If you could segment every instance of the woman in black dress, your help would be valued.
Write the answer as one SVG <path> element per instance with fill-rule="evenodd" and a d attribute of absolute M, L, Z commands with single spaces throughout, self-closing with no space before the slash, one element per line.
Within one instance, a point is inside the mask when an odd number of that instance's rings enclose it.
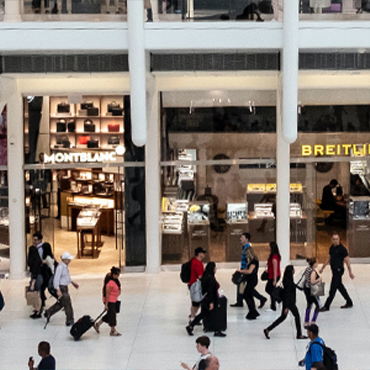
<path fill-rule="evenodd" d="M 296 339 L 307 339 L 307 336 L 302 335 L 301 322 L 299 313 L 298 309 L 296 305 L 296 286 L 294 282 L 293 276 L 295 271 L 293 265 L 288 265 L 285 270 L 283 280 L 283 294 L 282 309 L 281 316 L 271 324 L 268 328 L 264 329 L 264 334 L 267 339 L 270 339 L 269 334 L 271 331 L 285 320 L 290 310 L 295 319 L 295 322 L 297 334 Z"/>
<path fill-rule="evenodd" d="M 202 290 L 202 294 L 205 295 L 201 303 L 201 312 L 189 324 L 186 328 L 189 335 L 193 335 L 194 326 L 199 324 L 202 319 L 209 315 L 210 311 L 217 310 L 217 306 L 218 292 L 219 285 L 216 279 L 215 280 L 216 264 L 213 262 L 208 262 L 204 272 L 201 278 Z M 219 330 L 216 330 L 213 336 L 224 337 L 227 336 Z"/>

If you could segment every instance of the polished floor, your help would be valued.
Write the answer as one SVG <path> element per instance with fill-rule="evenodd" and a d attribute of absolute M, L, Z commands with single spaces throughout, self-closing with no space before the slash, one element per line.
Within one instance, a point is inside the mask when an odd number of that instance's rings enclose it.
<path fill-rule="evenodd" d="M 28 281 L 2 280 L 0 287 L 7 303 L 0 315 L 0 370 L 26 369 L 29 356 L 33 356 L 38 362 L 37 345 L 40 340 L 50 341 L 58 370 L 90 369 L 103 370 L 123 369 L 138 370 L 180 370 L 180 360 L 193 365 L 198 356 L 195 347 L 195 337 L 203 333 L 200 326 L 196 328 L 194 337 L 189 337 L 185 330 L 189 308 L 189 296 L 187 288 L 180 280 L 178 271 L 163 271 L 155 275 L 143 273 L 125 273 L 121 275 L 122 291 L 122 310 L 118 318 L 118 328 L 123 337 L 109 337 L 107 326 L 101 328 L 101 334 L 97 335 L 93 329 L 86 333 L 79 342 L 74 342 L 65 323 L 64 313 L 60 312 L 53 317 L 47 329 L 43 329 L 44 319 L 33 320 L 28 317 L 31 311 L 24 300 L 24 288 Z M 255 321 L 250 322 L 245 319 L 246 309 L 228 308 L 228 326 L 226 338 L 211 338 L 211 351 L 220 358 L 221 370 L 278 369 L 298 369 L 297 362 L 303 357 L 308 340 L 296 340 L 294 324 L 290 316 L 282 325 L 271 332 L 271 340 L 264 339 L 262 330 L 276 318 L 276 314 L 262 309 L 260 317 Z M 344 300 L 337 295 L 329 312 L 320 314 L 318 321 L 322 336 L 328 345 L 336 350 L 341 370 L 369 370 L 370 356 L 368 339 L 370 335 L 370 287 L 368 281 L 370 265 L 353 265 L 355 278 L 352 282 L 346 273 L 344 280 L 355 306 L 348 310 L 339 309 Z M 76 319 L 87 313 L 96 317 L 102 309 L 100 297 L 103 275 L 81 274 L 73 278 L 81 285 L 79 290 L 71 289 Z M 235 289 L 230 280 L 233 268 L 218 268 L 217 277 L 230 304 L 234 301 Z M 303 293 L 297 292 L 299 309 L 302 315 L 304 309 Z M 329 281 L 330 272 L 328 267 L 323 273 L 324 281 Z M 297 279 L 304 267 L 297 267 Z M 263 291 L 263 284 L 259 283 L 259 291 Z M 51 297 L 47 303 L 54 302 Z"/>

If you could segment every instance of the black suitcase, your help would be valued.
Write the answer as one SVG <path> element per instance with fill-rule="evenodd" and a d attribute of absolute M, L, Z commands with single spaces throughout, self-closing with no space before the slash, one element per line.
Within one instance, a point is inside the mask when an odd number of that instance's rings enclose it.
<path fill-rule="evenodd" d="M 79 340 L 81 336 L 91 328 L 92 328 L 94 324 L 105 312 L 104 310 L 94 321 L 89 315 L 86 315 L 81 318 L 71 327 L 70 334 L 73 336 L 74 340 Z"/>
<path fill-rule="evenodd" d="M 227 298 L 223 296 L 218 298 L 216 310 L 215 308 L 211 311 L 209 313 L 203 320 L 204 327 L 204 331 L 206 332 L 225 331 L 227 328 Z"/>

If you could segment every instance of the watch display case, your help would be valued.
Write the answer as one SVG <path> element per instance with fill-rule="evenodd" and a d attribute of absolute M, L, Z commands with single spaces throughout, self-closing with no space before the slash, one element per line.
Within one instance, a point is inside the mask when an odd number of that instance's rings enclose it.
<path fill-rule="evenodd" d="M 354 196 L 350 198 L 349 209 L 349 213 L 352 218 L 359 219 L 369 219 L 370 217 L 370 197 L 365 196 L 363 197 L 361 196 L 355 197 Z"/>
<path fill-rule="evenodd" d="M 266 188 L 266 184 L 248 184 L 247 188 L 247 192 L 265 192 Z"/>
<path fill-rule="evenodd" d="M 162 214 L 162 232 L 165 234 L 182 234 L 183 232 L 184 216 L 183 212 L 166 212 Z"/>
<path fill-rule="evenodd" d="M 97 208 L 89 207 L 91 208 L 85 208 L 80 211 L 77 218 L 76 223 L 77 227 L 89 227 L 94 228 L 97 223 L 99 219 L 100 215 L 99 209 Z"/>
<path fill-rule="evenodd" d="M 290 192 L 302 192 L 303 190 L 302 184 L 300 183 L 291 183 L 290 186 Z"/>
<path fill-rule="evenodd" d="M 195 175 L 196 170 L 196 166 L 193 165 L 188 163 L 188 162 L 196 160 L 196 150 L 194 149 L 179 149 L 177 155 L 177 160 L 182 162 L 181 164 L 176 166 L 176 171 L 178 172 L 179 176 L 179 183 L 183 180 L 193 180 Z"/>
<path fill-rule="evenodd" d="M 247 222 L 247 204 L 245 203 L 228 203 L 227 206 L 227 222 L 232 222 L 234 223 L 239 222 Z"/>
<path fill-rule="evenodd" d="M 290 203 L 290 218 L 302 218 L 302 209 L 300 204 L 298 203 Z"/>
<path fill-rule="evenodd" d="M 272 208 L 273 204 L 271 203 L 256 203 L 254 206 L 254 214 L 255 218 L 274 218 L 274 213 L 273 215 Z"/>
<path fill-rule="evenodd" d="M 193 202 L 189 205 L 188 216 L 188 220 L 189 224 L 194 223 L 194 224 L 199 223 L 209 223 L 209 213 L 210 207 L 208 202 Z"/>

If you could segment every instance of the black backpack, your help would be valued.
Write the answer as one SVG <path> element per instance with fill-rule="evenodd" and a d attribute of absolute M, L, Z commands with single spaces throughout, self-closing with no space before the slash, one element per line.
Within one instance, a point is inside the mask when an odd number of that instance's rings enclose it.
<path fill-rule="evenodd" d="M 183 283 L 189 283 L 191 276 L 191 265 L 192 259 L 187 262 L 181 265 L 181 267 L 180 278 Z"/>
<path fill-rule="evenodd" d="M 323 363 L 325 367 L 326 370 L 338 370 L 338 367 L 337 356 L 334 350 L 324 345 L 319 342 L 314 341 L 312 344 L 319 344 L 323 349 Z"/>

